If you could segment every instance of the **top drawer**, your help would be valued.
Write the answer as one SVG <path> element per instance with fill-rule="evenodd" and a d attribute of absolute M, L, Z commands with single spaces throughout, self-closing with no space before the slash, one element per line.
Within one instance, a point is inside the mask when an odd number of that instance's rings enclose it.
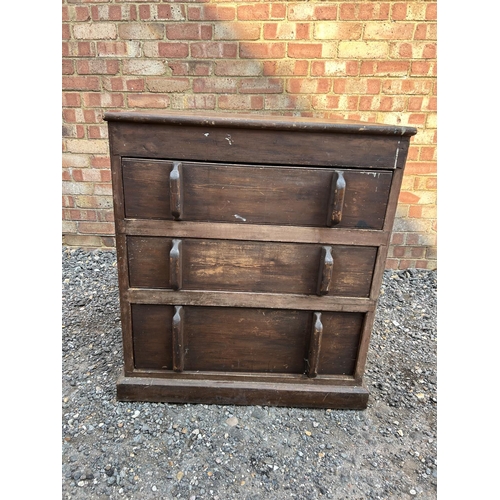
<path fill-rule="evenodd" d="M 348 228 L 383 229 L 393 172 L 380 170 L 340 169 L 219 164 L 138 159 L 122 159 L 122 167 L 125 217 L 129 218 L 241 223 L 323 227 L 328 226 Z"/>

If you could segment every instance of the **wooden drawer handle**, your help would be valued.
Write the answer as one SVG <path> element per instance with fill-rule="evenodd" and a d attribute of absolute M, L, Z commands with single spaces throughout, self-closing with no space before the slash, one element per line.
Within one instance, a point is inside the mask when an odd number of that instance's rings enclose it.
<path fill-rule="evenodd" d="M 321 257 L 319 273 L 317 291 L 317 295 L 326 295 L 330 291 L 331 283 L 333 276 L 333 270 L 334 260 L 332 254 L 332 246 L 323 246 L 321 250 Z"/>
<path fill-rule="evenodd" d="M 170 261 L 170 286 L 175 290 L 181 289 L 182 285 L 182 240 L 178 239 L 173 239 L 169 257 Z"/>
<path fill-rule="evenodd" d="M 179 162 L 174 162 L 173 167 L 170 173 L 170 202 L 171 212 L 174 219 L 178 220 L 182 218 L 182 207 L 183 203 L 182 194 L 182 164 Z"/>
<path fill-rule="evenodd" d="M 307 374 L 309 378 L 313 378 L 317 376 L 318 371 L 319 359 L 320 350 L 323 331 L 323 326 L 321 320 L 321 312 L 315 312 L 313 319 L 313 326 L 311 334 L 310 344 L 308 358 L 308 369 Z"/>
<path fill-rule="evenodd" d="M 332 191 L 330 205 L 331 209 L 328 224 L 330 226 L 336 225 L 340 223 L 342 219 L 342 216 L 344 201 L 346 187 L 346 183 L 342 171 L 335 171 L 332 181 Z"/>
<path fill-rule="evenodd" d="M 184 367 L 184 345 L 183 336 L 184 310 L 182 306 L 175 306 L 175 312 L 172 321 L 172 336 L 173 358 L 173 371 L 179 372 L 183 371 Z"/>

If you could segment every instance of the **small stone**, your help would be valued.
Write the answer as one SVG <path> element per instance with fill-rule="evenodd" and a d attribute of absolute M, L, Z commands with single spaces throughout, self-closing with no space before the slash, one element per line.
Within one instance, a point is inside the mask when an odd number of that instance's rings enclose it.
<path fill-rule="evenodd" d="M 132 418 L 136 418 L 140 415 L 140 411 L 138 410 L 136 410 L 132 416 Z"/>
<path fill-rule="evenodd" d="M 179 481 L 183 478 L 184 474 L 182 471 L 179 471 L 176 476 L 177 480 Z"/>
<path fill-rule="evenodd" d="M 79 487 L 81 487 L 85 486 L 85 482 L 83 480 L 81 481 L 80 481 L 77 483 Z"/>
<path fill-rule="evenodd" d="M 402 438 L 403 436 L 403 431 L 402 430 L 398 430 L 397 432 Z"/>
<path fill-rule="evenodd" d="M 235 416 L 231 417 L 226 420 L 226 424 L 232 427 L 236 426 L 238 424 L 238 420 Z"/>
<path fill-rule="evenodd" d="M 311 436 L 312 435 L 311 431 L 306 430 L 304 431 L 307 436 Z"/>
<path fill-rule="evenodd" d="M 151 489 L 152 489 L 152 491 L 156 492 L 157 490 L 157 488 L 154 484 Z"/>
<path fill-rule="evenodd" d="M 410 495 L 415 496 L 417 493 L 415 489 L 412 489 L 409 491 Z"/>

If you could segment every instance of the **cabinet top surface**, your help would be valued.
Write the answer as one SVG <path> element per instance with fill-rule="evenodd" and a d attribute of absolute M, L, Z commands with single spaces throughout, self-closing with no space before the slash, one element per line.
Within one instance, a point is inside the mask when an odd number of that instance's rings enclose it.
<path fill-rule="evenodd" d="M 405 136 L 412 136 L 417 133 L 417 129 L 413 127 L 401 126 L 341 119 L 333 119 L 287 116 L 247 114 L 240 113 L 236 114 L 215 112 L 195 111 L 115 111 L 104 113 L 104 120 L 111 122 L 127 122 L 159 124 L 169 124 L 189 126 L 221 127 L 280 130 L 301 130 L 313 132 L 322 132 L 359 134 Z"/>

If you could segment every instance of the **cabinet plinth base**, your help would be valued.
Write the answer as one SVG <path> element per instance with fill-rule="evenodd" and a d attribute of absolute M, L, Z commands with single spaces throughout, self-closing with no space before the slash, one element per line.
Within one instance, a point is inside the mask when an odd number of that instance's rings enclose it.
<path fill-rule="evenodd" d="M 186 403 L 237 405 L 287 406 L 294 407 L 364 410 L 367 406 L 369 393 L 365 386 L 353 385 L 316 385 L 313 381 L 309 384 L 303 384 L 268 382 L 234 381 L 180 379 L 172 379 L 137 377 L 128 377 L 121 375 L 117 383 L 117 398 L 120 401 Z"/>

